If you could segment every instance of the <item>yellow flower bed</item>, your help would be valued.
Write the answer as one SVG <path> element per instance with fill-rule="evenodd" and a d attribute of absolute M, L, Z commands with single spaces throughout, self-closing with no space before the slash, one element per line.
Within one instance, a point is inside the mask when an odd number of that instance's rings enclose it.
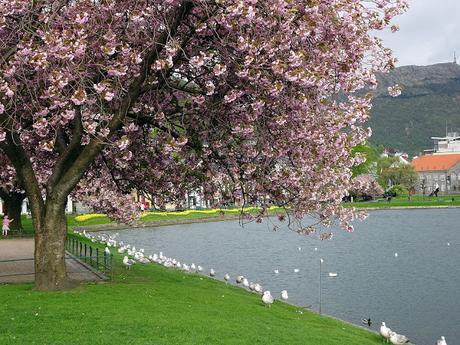
<path fill-rule="evenodd" d="M 222 212 L 227 213 L 237 213 L 241 212 L 241 208 L 235 208 L 231 209 L 212 209 L 194 210 L 192 209 L 183 211 L 175 212 L 145 212 L 141 215 L 141 219 L 142 218 L 146 217 L 150 215 L 161 216 L 184 216 L 192 214 L 215 214 L 222 211 Z M 249 212 L 256 211 L 260 208 L 254 207 L 249 207 L 244 209 L 245 212 Z M 273 206 L 269 208 L 274 210 L 277 206 Z"/>
<path fill-rule="evenodd" d="M 75 217 L 75 221 L 79 222 L 83 222 L 89 220 L 89 219 L 98 218 L 102 218 L 107 216 L 105 214 L 101 214 L 91 213 L 92 214 L 88 214 L 80 215 Z"/>

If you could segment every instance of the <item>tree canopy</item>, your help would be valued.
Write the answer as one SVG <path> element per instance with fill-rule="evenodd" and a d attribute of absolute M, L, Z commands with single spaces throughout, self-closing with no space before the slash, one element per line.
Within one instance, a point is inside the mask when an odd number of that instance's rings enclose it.
<path fill-rule="evenodd" d="M 74 0 L 0 0 L 0 149 L 7 155 L 23 184 L 30 202 L 36 235 L 36 283 L 43 288 L 60 287 L 65 278 L 63 242 L 65 238 L 65 221 L 63 213 L 66 197 L 73 192 L 96 191 L 107 209 L 125 218 L 123 197 L 114 197 L 132 184 L 148 183 L 161 196 L 182 193 L 190 184 L 199 183 L 207 193 L 213 194 L 219 181 L 227 178 L 244 200 L 257 200 L 263 204 L 274 201 L 290 207 L 298 218 L 315 211 L 326 225 L 337 216 L 345 229 L 351 230 L 352 211 L 340 208 L 340 201 L 350 185 L 351 170 L 360 160 L 350 156 L 351 149 L 367 139 L 369 131 L 361 126 L 368 116 L 370 97 L 357 95 L 356 91 L 376 84 L 375 73 L 388 71 L 396 62 L 391 54 L 371 32 L 389 27 L 393 18 L 407 8 L 405 0 L 297 0 L 293 1 L 221 0 Z"/>

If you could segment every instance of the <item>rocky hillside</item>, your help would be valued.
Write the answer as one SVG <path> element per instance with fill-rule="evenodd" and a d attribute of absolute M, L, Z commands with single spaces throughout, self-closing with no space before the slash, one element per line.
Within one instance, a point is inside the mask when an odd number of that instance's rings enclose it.
<path fill-rule="evenodd" d="M 460 66 L 452 63 L 446 63 L 427 66 L 409 66 L 399 67 L 390 73 L 379 77 L 380 84 L 374 99 L 371 119 L 369 123 L 373 130 L 371 142 L 404 151 L 413 156 L 418 154 L 425 149 L 429 149 L 433 146 L 430 136 L 444 136 L 446 131 L 446 121 L 449 130 L 458 131 L 460 127 Z M 388 95 L 387 87 L 398 83 L 404 89 L 401 96 L 394 98 Z"/>

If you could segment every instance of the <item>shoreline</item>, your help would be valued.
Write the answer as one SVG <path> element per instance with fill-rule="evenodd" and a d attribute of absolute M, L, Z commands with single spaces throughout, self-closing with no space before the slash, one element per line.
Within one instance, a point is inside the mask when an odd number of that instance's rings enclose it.
<path fill-rule="evenodd" d="M 239 215 L 224 215 L 222 216 L 217 216 L 198 218 L 188 218 L 168 220 L 149 221 L 132 225 L 113 223 L 102 224 L 82 226 L 71 226 L 72 230 L 82 231 L 84 230 L 92 232 L 97 232 L 121 230 L 139 229 L 146 228 L 151 228 L 167 226 L 203 223 L 208 223 L 226 221 L 237 220 L 241 219 Z M 425 205 L 427 206 L 393 206 L 371 207 L 358 207 L 354 206 L 355 209 L 362 211 L 396 210 L 400 210 L 407 209 L 411 210 L 422 209 L 439 209 L 460 208 L 460 205 L 441 205 L 431 206 Z"/>
<path fill-rule="evenodd" d="M 237 220 L 241 219 L 239 215 L 224 215 L 224 216 L 196 218 L 188 218 L 168 220 L 149 221 L 132 225 L 113 223 L 92 225 L 82 226 L 72 226 L 72 230 L 96 232 L 119 230 L 139 229 L 157 227 L 188 224 L 205 223 L 217 222 L 224 221 Z"/>

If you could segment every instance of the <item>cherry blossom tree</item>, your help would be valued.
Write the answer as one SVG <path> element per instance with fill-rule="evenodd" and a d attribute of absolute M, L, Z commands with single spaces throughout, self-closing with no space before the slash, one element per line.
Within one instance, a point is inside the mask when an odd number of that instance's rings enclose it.
<path fill-rule="evenodd" d="M 352 182 L 352 186 L 349 192 L 356 197 L 368 198 L 369 197 L 371 198 L 377 196 L 381 196 L 384 194 L 384 190 L 372 175 L 367 174 L 363 174 L 353 178 Z"/>
<path fill-rule="evenodd" d="M 396 62 L 391 54 L 371 32 L 391 27 L 391 19 L 406 10 L 405 0 L 277 0 L 269 1 L 247 0 L 0 0 L 0 148 L 8 157 L 24 187 L 30 202 L 35 233 L 35 281 L 38 289 L 59 289 L 66 285 L 64 246 L 66 236 L 65 203 L 69 193 L 84 193 L 93 187 L 106 200 L 111 200 L 119 186 L 120 169 L 128 171 L 132 160 L 138 167 L 138 175 L 149 176 L 150 187 L 168 195 L 171 190 L 184 194 L 183 178 L 192 183 L 199 181 L 209 195 L 215 191 L 215 182 L 225 174 L 243 200 L 275 201 L 290 208 L 297 218 L 315 211 L 325 224 L 338 217 L 345 229 L 350 230 L 354 212 L 340 208 L 341 198 L 350 186 L 351 167 L 361 162 L 358 157 L 351 158 L 351 149 L 366 139 L 370 133 L 360 125 L 368 118 L 371 98 L 355 92 L 376 85 L 375 73 L 388 71 Z M 123 202 L 118 196 L 107 209 L 124 217 Z M 101 164 L 107 165 L 105 172 L 97 171 Z M 113 178 L 109 184 L 103 177 L 108 174 Z"/>

